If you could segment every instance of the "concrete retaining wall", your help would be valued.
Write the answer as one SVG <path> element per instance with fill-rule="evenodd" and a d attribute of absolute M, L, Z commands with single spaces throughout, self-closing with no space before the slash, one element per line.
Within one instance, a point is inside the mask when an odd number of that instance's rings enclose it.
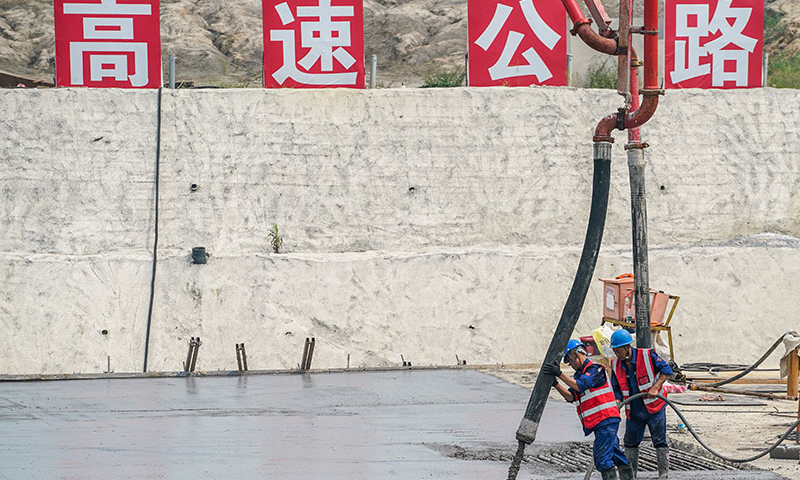
<path fill-rule="evenodd" d="M 457 355 L 471 363 L 540 362 L 570 286 L 584 234 L 591 184 L 591 132 L 597 119 L 615 109 L 621 101 L 613 92 L 562 88 L 470 89 L 342 91 L 217 90 L 164 92 L 159 194 L 159 257 L 150 349 L 150 370 L 180 370 L 189 336 L 203 338 L 198 368 L 211 370 L 235 367 L 234 343 L 246 342 L 252 368 L 295 368 L 306 336 L 317 336 L 314 367 L 343 367 L 350 353 L 352 366 L 399 364 L 400 354 L 415 364 L 451 364 Z M 157 93 L 62 89 L 0 91 L 0 251 L 3 279 L 0 296 L 0 338 L 0 373 L 103 372 L 109 355 L 114 371 L 141 370 L 148 305 L 154 219 Z M 795 328 L 800 228 L 799 91 L 764 90 L 730 92 L 670 91 L 646 130 L 652 285 L 683 297 L 674 321 L 678 361 L 753 361 L 782 331 Z M 616 148 L 607 232 L 596 277 L 630 271 L 627 169 L 621 134 Z M 591 289 L 578 331 L 584 335 L 600 321 L 600 288 Z M 286 254 L 269 254 L 267 231 L 273 221 L 282 228 Z M 208 265 L 191 265 L 188 254 L 193 246 L 205 246 L 211 254 Z"/>

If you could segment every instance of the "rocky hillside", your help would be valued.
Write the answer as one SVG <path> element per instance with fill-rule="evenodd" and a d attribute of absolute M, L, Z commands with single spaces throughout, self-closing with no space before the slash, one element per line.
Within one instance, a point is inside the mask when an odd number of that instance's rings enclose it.
<path fill-rule="evenodd" d="M 161 6 L 164 59 L 173 53 L 179 58 L 178 80 L 191 81 L 198 85 L 257 86 L 261 84 L 262 29 L 260 0 L 161 0 Z M 386 86 L 419 85 L 426 74 L 463 66 L 466 47 L 466 0 L 364 0 L 366 54 L 378 54 L 379 70 L 378 83 Z M 0 0 L 0 70 L 50 80 L 54 67 L 53 9 L 51 0 Z M 793 0 L 767 0 L 770 29 L 767 36 L 767 50 L 772 54 L 781 51 L 800 51 L 800 2 Z M 616 11 L 615 1 L 607 4 L 608 12 Z"/>

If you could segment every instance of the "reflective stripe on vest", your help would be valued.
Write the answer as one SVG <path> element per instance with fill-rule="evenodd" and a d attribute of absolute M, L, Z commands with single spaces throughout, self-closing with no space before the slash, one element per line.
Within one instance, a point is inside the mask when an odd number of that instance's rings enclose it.
<path fill-rule="evenodd" d="M 590 430 L 606 419 L 611 418 L 619 418 L 619 413 L 613 391 L 606 375 L 604 384 L 600 387 L 586 390 L 579 395 L 577 408 L 577 412 L 585 428 Z M 579 374 L 582 374 L 591 366 L 595 364 L 589 360 Z M 605 371 L 603 373 L 605 377 Z"/>
<path fill-rule="evenodd" d="M 611 401 L 613 402 L 608 402 L 598 405 L 587 410 L 583 412 L 579 412 L 582 420 L 584 420 L 591 415 L 606 409 L 615 409 L 618 413 L 616 401 Z M 607 417 L 606 418 L 612 417 L 614 415 Z"/>
<path fill-rule="evenodd" d="M 655 382 L 656 378 L 654 368 L 650 354 L 651 349 L 635 349 L 637 354 L 636 371 L 636 375 L 637 383 L 644 379 L 646 379 L 638 384 L 640 393 L 646 393 L 652 386 Z M 624 401 L 630 396 L 628 384 L 628 376 L 622 365 L 618 358 L 615 358 L 612 363 L 613 372 L 616 376 Z M 642 398 L 643 402 L 649 413 L 656 413 L 661 410 L 665 402 L 657 398 Z M 630 419 L 630 404 L 625 404 L 626 416 Z M 659 394 L 662 396 L 667 396 L 662 384 Z"/>

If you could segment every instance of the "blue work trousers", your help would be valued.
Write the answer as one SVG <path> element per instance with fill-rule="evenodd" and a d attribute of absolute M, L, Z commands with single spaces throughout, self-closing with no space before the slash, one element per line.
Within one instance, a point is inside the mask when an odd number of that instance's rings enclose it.
<path fill-rule="evenodd" d="M 659 412 L 648 415 L 645 419 L 631 417 L 627 421 L 624 442 L 625 447 L 630 448 L 638 447 L 642 440 L 644 435 L 644 427 L 648 427 L 654 447 L 658 448 L 668 446 L 666 434 L 666 408 L 662 408 Z"/>
<path fill-rule="evenodd" d="M 593 448 L 593 454 L 595 467 L 598 471 L 602 472 L 621 465 L 627 465 L 628 461 L 620 447 L 617 435 L 619 422 L 612 423 L 598 426 L 593 431 L 595 438 Z"/>

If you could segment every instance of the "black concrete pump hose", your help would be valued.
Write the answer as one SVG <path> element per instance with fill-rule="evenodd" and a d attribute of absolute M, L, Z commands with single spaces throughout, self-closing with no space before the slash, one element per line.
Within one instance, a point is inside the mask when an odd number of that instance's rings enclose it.
<path fill-rule="evenodd" d="M 696 434 L 691 425 L 674 403 L 665 397 L 657 394 L 657 398 L 662 400 L 677 414 L 680 419 L 686 426 L 688 430 L 694 438 L 702 447 L 713 455 L 719 458 L 732 463 L 744 463 L 756 460 L 768 454 L 782 443 L 800 424 L 800 420 L 795 421 L 785 432 L 779 439 L 766 449 L 750 457 L 744 458 L 732 458 L 719 453 L 710 447 Z M 620 410 L 627 404 L 637 399 L 647 396 L 646 391 L 632 396 L 619 404 Z M 592 463 L 588 470 L 585 478 L 589 478 L 594 466 Z"/>
<path fill-rule="evenodd" d="M 543 363 L 559 362 L 562 356 L 580 315 L 594 271 L 602 240 L 609 196 L 611 150 L 612 143 L 608 142 L 594 142 L 594 162 L 593 185 L 590 215 L 581 257 L 571 290 L 550 344 Z M 548 375 L 538 375 L 524 417 L 516 433 L 519 446 L 508 472 L 508 480 L 516 480 L 526 445 L 534 441 L 540 420 L 553 383 L 553 377 Z"/>
<path fill-rule="evenodd" d="M 732 377 L 713 383 L 704 383 L 703 386 L 712 388 L 717 387 L 731 383 L 741 378 L 750 373 L 765 361 L 782 342 L 785 337 L 790 334 L 795 335 L 796 333 L 792 331 L 788 331 L 779 337 L 769 349 L 753 364 L 740 373 Z"/>

